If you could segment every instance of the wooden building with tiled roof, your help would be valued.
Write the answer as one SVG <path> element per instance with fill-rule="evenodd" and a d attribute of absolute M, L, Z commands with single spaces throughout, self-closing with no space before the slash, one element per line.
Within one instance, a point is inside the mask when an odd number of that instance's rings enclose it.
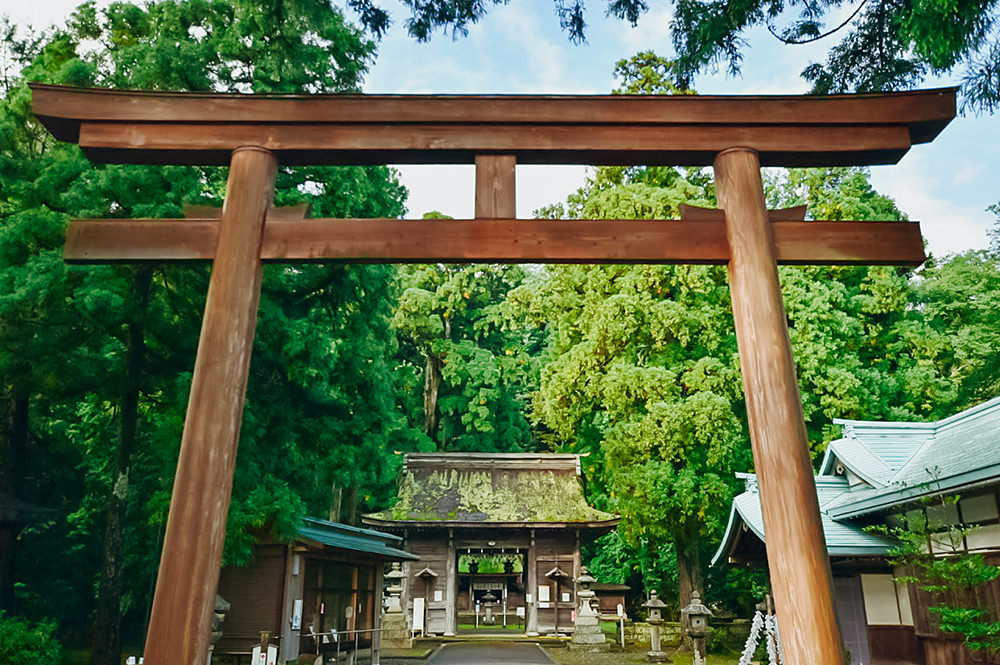
<path fill-rule="evenodd" d="M 580 571 L 580 544 L 614 529 L 619 518 L 588 506 L 583 494 L 579 456 L 568 454 L 544 454 L 414 453 L 406 455 L 395 506 L 385 511 L 364 516 L 365 524 L 403 536 L 403 548 L 421 557 L 419 564 L 405 564 L 406 580 L 402 597 L 411 626 L 428 633 L 451 635 L 485 603 L 493 604 L 491 616 L 503 616 L 503 621 L 523 625 L 527 633 L 561 632 L 571 628 L 576 599 L 574 582 Z"/>
<path fill-rule="evenodd" d="M 989 563 L 1000 564 L 1000 396 L 940 421 L 926 423 L 869 421 L 837 419 L 833 422 L 843 427 L 842 437 L 830 443 L 815 479 L 826 546 L 831 563 L 838 620 L 852 663 L 914 663 L 930 665 L 961 665 L 987 662 L 964 649 L 956 636 L 941 632 L 929 607 L 939 602 L 918 588 L 893 582 L 894 570 L 887 557 L 895 543 L 865 529 L 874 524 L 896 524 L 899 516 L 917 510 L 931 522 L 975 527 L 964 536 L 957 550 L 982 553 Z M 712 564 L 766 565 L 764 528 L 754 475 L 743 474 L 747 490 L 733 499 L 729 524 Z M 991 601 L 995 615 L 1000 615 L 1000 581 L 993 581 L 981 596 Z M 930 536 L 927 549 L 945 556 L 955 553 L 952 545 Z M 958 502 L 934 502 L 934 498 L 959 496 Z"/>

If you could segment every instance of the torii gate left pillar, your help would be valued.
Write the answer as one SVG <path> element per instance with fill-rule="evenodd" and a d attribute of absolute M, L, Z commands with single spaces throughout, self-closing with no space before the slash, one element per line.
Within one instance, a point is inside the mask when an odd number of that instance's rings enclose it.
<path fill-rule="evenodd" d="M 57 138 L 78 142 L 92 159 L 125 163 L 232 164 L 223 218 L 181 222 L 97 221 L 74 223 L 67 234 L 66 260 L 84 261 L 213 260 L 214 264 L 146 651 L 148 665 L 202 665 L 205 657 L 260 288 L 261 261 L 682 263 L 727 264 L 774 592 L 788 665 L 841 665 L 844 659 L 834 616 L 829 570 L 777 273 L 777 263 L 918 265 L 924 258 L 919 226 L 911 223 L 803 221 L 804 211 L 767 211 L 759 166 L 833 166 L 894 163 L 915 143 L 931 141 L 955 114 L 955 89 L 868 96 L 810 97 L 442 97 L 358 96 L 262 97 L 114 92 L 33 85 L 35 111 Z M 277 158 L 284 164 L 446 163 L 475 161 L 477 168 L 477 220 L 289 220 L 269 213 Z M 513 220 L 514 164 L 714 165 L 720 210 L 688 209 L 684 221 L 592 220 Z"/>
<path fill-rule="evenodd" d="M 248 146 L 233 150 L 212 273 L 208 291 L 156 587 L 144 657 L 150 664 L 201 663 L 208 651 L 209 634 L 202 628 L 211 624 L 223 546 L 260 294 L 262 268 L 260 252 L 266 214 L 272 203 L 277 163 L 274 154 L 262 147 Z M 203 580 L 200 584 L 177 583 L 183 580 Z"/>

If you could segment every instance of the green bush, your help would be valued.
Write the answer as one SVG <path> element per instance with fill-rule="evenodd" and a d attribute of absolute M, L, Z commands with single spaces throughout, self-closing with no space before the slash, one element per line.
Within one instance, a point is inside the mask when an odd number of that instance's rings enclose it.
<path fill-rule="evenodd" d="M 0 665 L 59 665 L 61 658 L 61 646 L 52 635 L 55 629 L 55 622 L 45 621 L 35 624 L 24 619 L 6 616 L 0 611 Z"/>

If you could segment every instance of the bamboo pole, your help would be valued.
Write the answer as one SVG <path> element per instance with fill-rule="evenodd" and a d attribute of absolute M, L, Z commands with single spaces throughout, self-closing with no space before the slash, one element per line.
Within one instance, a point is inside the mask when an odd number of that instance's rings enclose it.
<path fill-rule="evenodd" d="M 770 574 L 786 662 L 792 665 L 843 665 L 844 657 L 833 605 L 831 575 L 819 509 L 802 410 L 775 258 L 771 226 L 767 214 L 757 152 L 747 148 L 732 148 L 717 154 L 714 165 L 719 206 L 725 211 L 728 243 L 730 248 L 729 279 L 755 465 L 761 501 Z"/>
<path fill-rule="evenodd" d="M 210 626 L 218 579 L 255 327 L 261 280 L 260 250 L 266 211 L 272 203 L 277 161 L 271 152 L 257 147 L 243 147 L 233 151 L 218 241 L 199 343 L 146 645 L 145 662 L 149 665 L 204 665 L 208 653 Z"/>

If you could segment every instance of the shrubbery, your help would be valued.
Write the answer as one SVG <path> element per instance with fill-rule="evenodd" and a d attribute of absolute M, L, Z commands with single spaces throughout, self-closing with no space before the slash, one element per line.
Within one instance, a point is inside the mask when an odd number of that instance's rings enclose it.
<path fill-rule="evenodd" d="M 49 621 L 34 624 L 24 619 L 6 616 L 0 611 L 0 665 L 59 665 L 61 661 L 61 646 L 53 636 L 56 623 Z"/>

